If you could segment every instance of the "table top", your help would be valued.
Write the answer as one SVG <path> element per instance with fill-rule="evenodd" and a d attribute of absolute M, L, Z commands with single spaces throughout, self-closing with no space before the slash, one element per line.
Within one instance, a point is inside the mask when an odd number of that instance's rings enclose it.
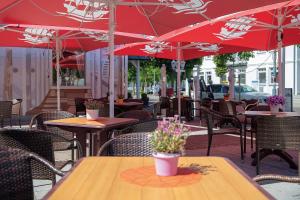
<path fill-rule="evenodd" d="M 296 112 L 279 112 L 273 113 L 270 111 L 245 111 L 244 115 L 251 117 L 252 116 L 268 116 L 285 117 L 295 117 L 300 116 L 300 113 Z"/>
<path fill-rule="evenodd" d="M 111 199 L 120 200 L 145 200 L 162 199 L 166 200 L 185 199 L 191 200 L 208 199 L 216 199 L 220 200 L 225 199 L 272 199 L 272 197 L 227 159 L 218 157 L 180 157 L 179 162 L 179 166 L 192 171 L 189 173 L 182 173 L 176 176 L 168 177 L 159 177 L 154 174 L 154 168 L 151 176 L 146 174 L 145 179 L 136 179 L 140 176 L 145 176 L 143 168 L 148 169 L 148 166 L 153 166 L 154 162 L 152 157 L 89 157 L 81 160 L 72 171 L 52 188 L 52 190 L 47 194 L 46 199 L 56 200 L 57 199 L 83 199 L 90 200 L 95 199 L 99 200 L 103 199 L 107 200 Z M 179 183 L 174 185 L 174 180 Z M 157 181 L 162 182 L 157 185 Z"/>
<path fill-rule="evenodd" d="M 86 117 L 76 117 L 74 118 L 67 118 L 55 120 L 51 120 L 44 122 L 44 124 L 52 126 L 64 126 L 73 127 L 90 128 L 101 129 L 113 127 L 121 125 L 131 124 L 139 121 L 137 119 L 129 118 L 117 118 L 101 117 L 96 120 L 91 121 L 86 119 Z"/>

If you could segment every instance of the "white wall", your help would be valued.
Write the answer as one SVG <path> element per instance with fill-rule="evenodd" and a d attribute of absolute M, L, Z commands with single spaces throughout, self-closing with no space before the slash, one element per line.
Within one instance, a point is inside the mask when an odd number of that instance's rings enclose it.
<path fill-rule="evenodd" d="M 4 100 L 4 87 L 5 65 L 7 56 L 6 52 L 10 49 L 12 50 L 12 78 L 11 82 L 12 86 L 12 98 L 19 98 L 23 99 L 22 108 L 23 114 L 27 111 L 40 104 L 48 92 L 50 84 L 50 76 L 51 70 L 52 54 L 51 50 L 43 49 L 31 48 L 0 48 L 0 100 Z"/>

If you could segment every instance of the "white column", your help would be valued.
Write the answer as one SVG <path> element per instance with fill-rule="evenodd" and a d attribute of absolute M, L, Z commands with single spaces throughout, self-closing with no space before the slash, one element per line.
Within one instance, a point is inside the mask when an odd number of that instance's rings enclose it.
<path fill-rule="evenodd" d="M 178 112 L 179 118 L 180 120 L 181 112 L 181 82 L 180 77 L 181 73 L 180 69 L 181 63 L 181 54 L 180 43 L 178 43 L 177 52 L 177 90 L 178 106 Z"/>
<path fill-rule="evenodd" d="M 282 61 L 282 37 L 283 32 L 282 28 L 279 28 L 277 33 L 278 49 L 278 75 L 277 79 L 278 83 L 278 95 L 285 95 L 283 94 L 284 86 L 283 76 Z M 283 21 L 283 17 L 281 11 L 281 9 L 279 9 L 278 12 L 278 23 L 279 27 L 280 27 Z"/>
<path fill-rule="evenodd" d="M 166 84 L 167 80 L 166 73 L 166 68 L 165 64 L 163 64 L 161 70 L 161 97 L 166 97 Z"/>
<path fill-rule="evenodd" d="M 60 49 L 61 51 L 60 45 L 61 45 L 59 37 L 59 33 L 60 32 L 56 31 L 56 68 L 57 84 L 57 110 L 61 110 L 60 95 L 60 87 L 61 83 L 60 68 L 59 60 L 60 58 Z"/>
<path fill-rule="evenodd" d="M 115 97 L 114 90 L 114 78 L 115 80 L 114 73 L 114 40 L 115 22 L 115 5 L 113 1 L 108 1 L 110 2 L 109 7 L 109 34 L 108 32 L 109 38 L 109 54 L 110 64 L 109 83 L 109 115 L 111 118 L 114 117 L 114 95 Z"/>
<path fill-rule="evenodd" d="M 229 82 L 229 86 L 230 100 L 233 100 L 235 97 L 234 85 L 235 83 L 235 76 L 234 69 L 235 68 L 231 67 L 229 69 L 229 74 L 228 78 Z"/>

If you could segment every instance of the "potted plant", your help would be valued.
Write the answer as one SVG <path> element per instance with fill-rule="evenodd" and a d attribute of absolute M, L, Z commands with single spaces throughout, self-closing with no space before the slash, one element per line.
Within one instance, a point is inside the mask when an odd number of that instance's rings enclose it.
<path fill-rule="evenodd" d="M 273 95 L 275 96 L 269 96 L 266 100 L 267 103 L 270 107 L 270 111 L 273 112 L 279 112 L 279 108 L 282 108 L 285 103 L 285 98 L 283 96 L 277 95 Z"/>
<path fill-rule="evenodd" d="M 92 99 L 88 99 L 85 103 L 86 109 L 86 116 L 87 120 L 97 120 L 99 117 L 100 102 L 96 100 Z"/>
<path fill-rule="evenodd" d="M 119 94 L 117 99 L 116 102 L 120 104 L 124 103 L 124 95 L 120 94 Z"/>
<path fill-rule="evenodd" d="M 189 130 L 189 129 L 184 126 L 184 124 L 179 122 L 179 117 L 175 116 L 174 118 L 168 118 L 168 120 L 164 119 L 158 123 L 158 127 L 150 136 L 150 141 L 154 152 L 153 156 L 155 160 L 155 164 L 156 174 L 160 176 L 173 176 L 177 174 L 177 166 L 179 157 L 183 151 L 186 140 Z"/>

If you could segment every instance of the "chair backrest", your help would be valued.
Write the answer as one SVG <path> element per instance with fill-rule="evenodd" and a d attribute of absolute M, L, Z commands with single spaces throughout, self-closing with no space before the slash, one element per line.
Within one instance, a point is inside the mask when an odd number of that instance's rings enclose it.
<path fill-rule="evenodd" d="M 86 98 L 75 98 L 75 102 L 76 114 L 77 116 L 77 113 L 82 112 L 86 112 L 85 99 Z"/>
<path fill-rule="evenodd" d="M 170 98 L 168 97 L 160 97 L 161 107 L 161 109 L 169 109 L 170 107 Z"/>
<path fill-rule="evenodd" d="M 134 102 L 143 103 L 143 100 L 139 99 L 124 99 L 124 102 Z"/>
<path fill-rule="evenodd" d="M 11 118 L 12 112 L 12 101 L 0 101 L 0 120 L 6 118 Z"/>
<path fill-rule="evenodd" d="M 53 137 L 54 137 L 53 133 L 48 132 L 39 130 L 27 129 L 29 130 L 23 129 L 0 129 L 0 145 L 15 148 L 21 149 L 28 152 L 32 152 L 40 156 L 48 161 L 53 164 L 55 163 L 53 147 Z M 43 179 L 54 180 L 55 178 L 54 174 L 48 169 L 44 166 L 36 162 L 32 162 L 33 173 L 33 177 L 39 179 Z"/>
<path fill-rule="evenodd" d="M 15 115 L 21 115 L 21 107 L 22 99 L 14 99 L 12 102 L 12 114 Z"/>
<path fill-rule="evenodd" d="M 256 119 L 257 132 L 256 136 L 257 148 L 284 149 L 294 149 L 299 150 L 300 146 L 300 117 L 285 117 L 265 116 L 261 116 Z"/>
<path fill-rule="evenodd" d="M 0 194 L 0 199 L 18 200 L 19 199 L 34 199 L 33 186 L 31 166 L 30 162 L 30 158 L 28 154 L 24 153 L 24 151 L 3 146 L 0 146 L 0 189 L 1 187 Z"/>
<path fill-rule="evenodd" d="M 99 116 L 102 117 L 108 117 L 109 115 L 109 104 L 104 102 L 101 102 L 100 105 L 99 112 Z"/>
<path fill-rule="evenodd" d="M 105 152 L 107 152 L 109 156 L 151 156 L 152 154 L 152 150 L 149 137 L 150 132 L 139 132 L 137 133 L 132 133 L 120 135 L 110 140 L 103 145 L 100 149 L 98 153 L 98 155 L 105 155 Z"/>
<path fill-rule="evenodd" d="M 132 110 L 125 112 L 121 113 L 115 117 L 124 118 L 131 118 L 138 119 L 140 121 L 147 121 L 151 119 L 152 118 L 151 114 L 147 111 L 143 110 Z"/>
<path fill-rule="evenodd" d="M 113 135 L 114 137 L 120 135 L 129 133 L 142 132 L 151 132 L 155 130 L 158 126 L 158 120 L 149 120 L 151 121 L 147 121 L 139 123 L 132 125 L 129 126 L 123 129 L 119 130 L 115 130 L 113 133 Z"/>
<path fill-rule="evenodd" d="M 270 111 L 270 109 L 269 105 L 265 105 L 257 104 L 257 105 L 252 107 L 252 108 L 249 109 L 252 111 Z"/>
<path fill-rule="evenodd" d="M 220 99 L 219 102 L 219 110 L 222 114 L 235 115 L 237 114 L 236 107 L 236 106 L 235 102 L 231 101 L 226 101 L 222 99 Z"/>
<path fill-rule="evenodd" d="M 49 131 L 60 135 L 68 139 L 72 139 L 73 138 L 73 134 L 67 131 L 64 131 L 56 127 L 50 127 L 45 125 L 44 122 L 48 120 L 52 120 L 68 118 L 74 117 L 74 115 L 68 112 L 64 111 L 50 111 L 46 112 L 43 112 L 38 114 L 33 117 L 30 124 L 30 128 L 34 128 L 33 127 L 35 124 L 37 129 Z"/>

